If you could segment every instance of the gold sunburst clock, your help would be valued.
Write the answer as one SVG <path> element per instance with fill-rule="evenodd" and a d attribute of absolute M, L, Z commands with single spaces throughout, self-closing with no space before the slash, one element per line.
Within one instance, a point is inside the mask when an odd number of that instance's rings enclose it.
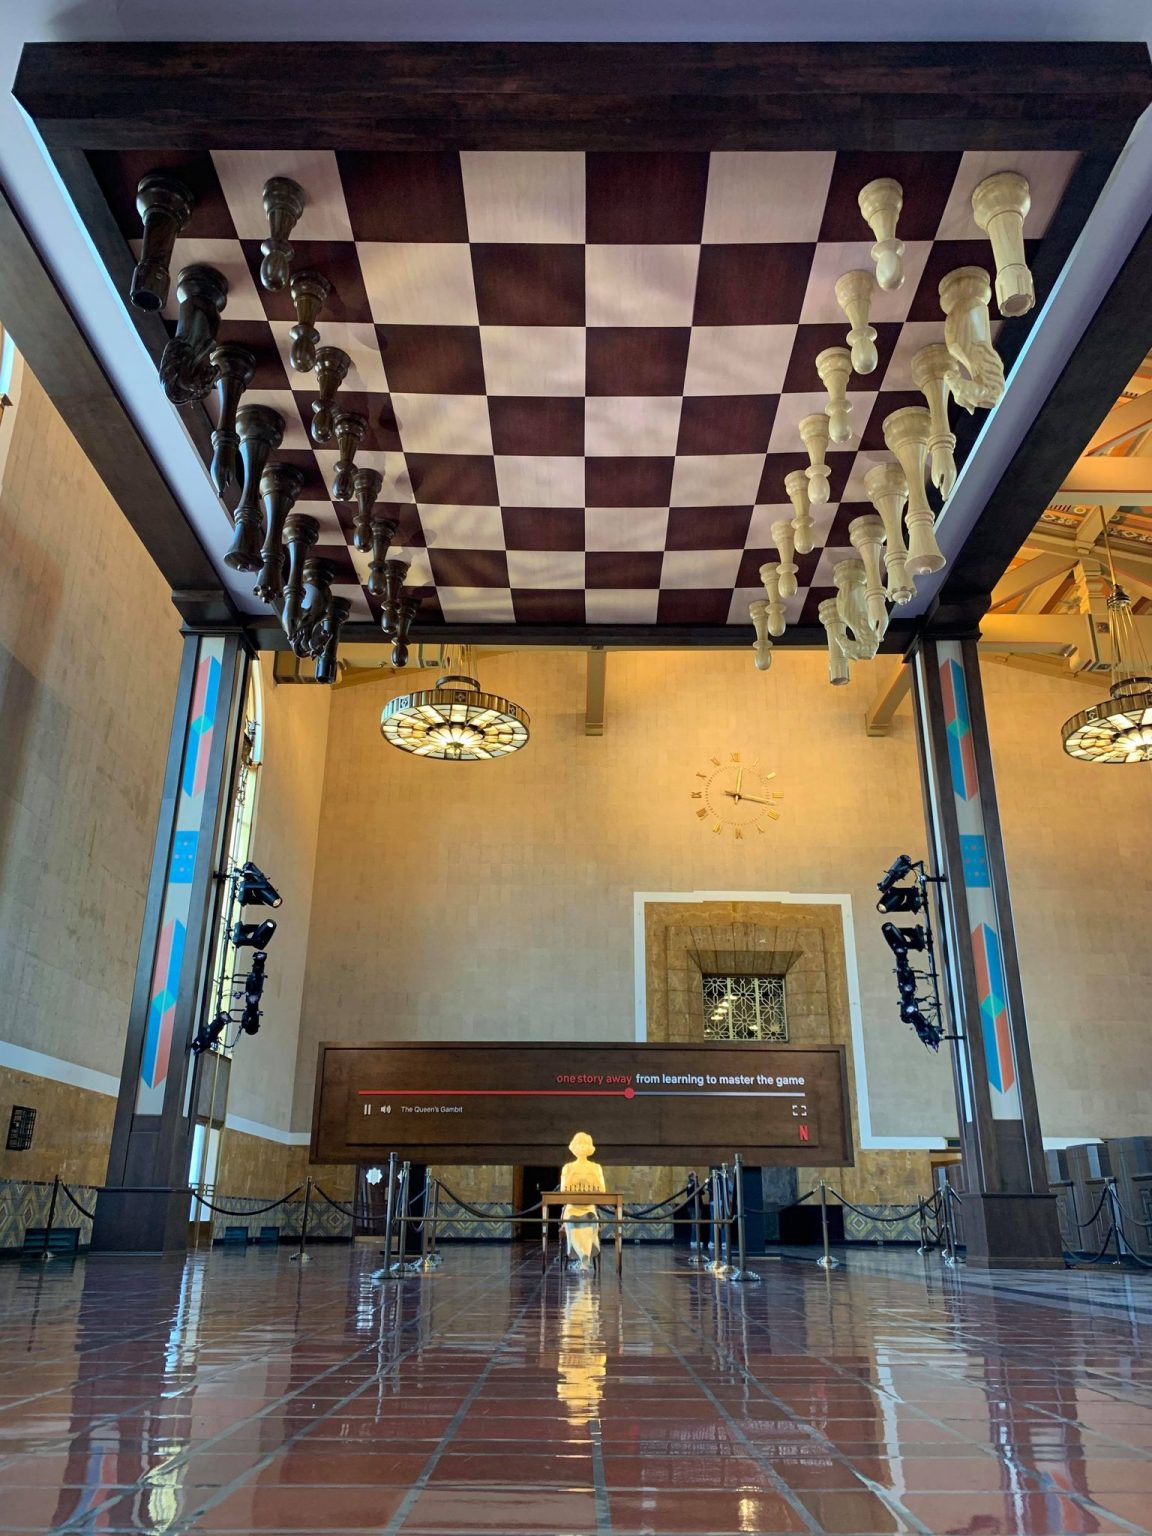
<path fill-rule="evenodd" d="M 713 756 L 706 771 L 696 773 L 696 779 L 702 782 L 691 793 L 692 800 L 700 803 L 695 812 L 698 819 L 709 824 L 713 833 L 719 835 L 731 829 L 736 839 L 743 839 L 750 829 L 765 833 L 767 821 L 780 819 L 778 804 L 783 798 L 783 792 L 771 789 L 771 782 L 777 775 L 773 772 L 766 772 L 758 760 L 743 764 L 740 752 L 733 752 L 727 762 Z"/>

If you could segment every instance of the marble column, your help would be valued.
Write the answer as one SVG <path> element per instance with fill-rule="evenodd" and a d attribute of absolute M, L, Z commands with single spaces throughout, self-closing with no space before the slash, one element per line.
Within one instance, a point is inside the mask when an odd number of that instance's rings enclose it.
<path fill-rule="evenodd" d="M 953 1033 L 962 1038 L 951 1043 L 963 1159 L 963 1202 L 958 1213 L 970 1265 L 1059 1265 L 1062 1261 L 1055 1197 L 1048 1189 L 975 637 L 920 640 L 913 657 L 917 736 L 933 872 L 946 878 L 936 887 L 943 974 Z"/>
<path fill-rule="evenodd" d="M 240 632 L 186 633 L 170 740 L 105 1188 L 98 1195 L 92 1241 L 93 1250 L 149 1252 L 179 1251 L 185 1248 L 190 1214 L 188 1175 L 192 1132 L 189 1043 L 199 1021 L 202 980 L 227 821 L 229 796 L 249 658 Z"/>

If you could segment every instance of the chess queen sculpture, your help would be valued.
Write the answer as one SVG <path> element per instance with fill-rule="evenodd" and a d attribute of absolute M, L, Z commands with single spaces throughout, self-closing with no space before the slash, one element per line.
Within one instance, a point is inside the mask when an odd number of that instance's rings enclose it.
<path fill-rule="evenodd" d="M 563 1206 L 561 1217 L 570 1261 L 573 1268 L 586 1271 L 592 1268 L 593 1259 L 599 1250 L 599 1225 L 595 1203 L 573 1201 Z M 582 1195 L 602 1194 L 607 1189 L 601 1165 L 590 1161 L 596 1149 L 591 1136 L 584 1132 L 577 1132 L 568 1145 L 574 1159 L 561 1169 L 560 1192 Z"/>

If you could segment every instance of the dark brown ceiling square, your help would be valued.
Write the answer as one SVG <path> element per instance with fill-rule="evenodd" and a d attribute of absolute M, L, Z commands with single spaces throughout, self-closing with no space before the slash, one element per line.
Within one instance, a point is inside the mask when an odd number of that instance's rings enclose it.
<path fill-rule="evenodd" d="M 694 316 L 695 325 L 744 325 L 793 323 L 801 312 L 815 247 L 808 243 L 774 244 L 750 244 L 706 245 L 701 248 Z"/>
<path fill-rule="evenodd" d="M 427 552 L 436 586 L 506 588 L 510 585 L 505 551 L 483 550 L 453 550 L 433 548 Z"/>
<path fill-rule="evenodd" d="M 506 507 L 501 510 L 506 546 L 508 550 L 524 551 L 582 551 L 585 546 L 585 518 L 583 509 L 533 508 Z"/>
<path fill-rule="evenodd" d="M 752 507 L 672 507 L 669 512 L 668 530 L 666 544 L 668 550 L 742 549 L 746 543 L 752 512 Z"/>
<path fill-rule="evenodd" d="M 528 589 L 516 587 L 511 594 L 516 623 L 559 624 L 583 625 L 585 621 L 585 600 L 583 590 Z"/>
<path fill-rule="evenodd" d="M 659 244 L 693 244 L 701 241 L 706 200 L 709 154 L 652 152 L 590 153 L 586 155 L 586 243 Z"/>
<path fill-rule="evenodd" d="M 459 158 L 457 153 L 401 152 L 336 152 L 354 239 L 368 241 L 439 242 L 467 242 L 468 236 L 466 212 Z"/>
<path fill-rule="evenodd" d="M 376 325 L 382 348 L 390 390 L 400 393 L 482 394 L 486 391 L 479 329 L 470 326 L 403 325 Z"/>
<path fill-rule="evenodd" d="M 473 505 L 498 506 L 499 500 L 494 463 L 491 456 L 479 455 L 418 454 L 407 453 L 405 457 L 414 493 L 418 502 L 451 506 Z"/>
<path fill-rule="evenodd" d="M 598 327 L 588 330 L 586 342 L 586 391 L 589 396 L 633 396 L 680 395 L 683 391 L 691 333 L 689 327 Z"/>
<path fill-rule="evenodd" d="M 748 454 L 762 453 L 767 450 L 779 401 L 777 395 L 724 395 L 685 398 L 682 405 L 677 452 L 684 455 Z"/>
<path fill-rule="evenodd" d="M 659 588 L 664 554 L 659 551 L 615 551 L 611 552 L 588 552 L 585 558 L 587 588 L 613 590 L 640 589 L 653 590 Z"/>
<path fill-rule="evenodd" d="M 567 456 L 582 455 L 584 450 L 584 401 L 582 397 L 528 397 L 500 396 L 490 398 L 488 403 L 493 449 L 495 455 L 542 456 Z"/>
<path fill-rule="evenodd" d="M 727 623 L 732 603 L 732 590 L 727 588 L 717 589 L 700 588 L 696 589 L 665 589 L 660 592 L 656 622 L 672 624 L 722 625 Z"/>
<path fill-rule="evenodd" d="M 506 326 L 582 326 L 585 320 L 584 246 L 577 244 L 509 244 L 474 244 L 471 249 L 477 309 L 481 325 Z"/>
<path fill-rule="evenodd" d="M 585 463 L 585 506 L 590 507 L 656 507 L 669 505 L 675 459 L 671 457 L 637 457 L 588 458 Z"/>

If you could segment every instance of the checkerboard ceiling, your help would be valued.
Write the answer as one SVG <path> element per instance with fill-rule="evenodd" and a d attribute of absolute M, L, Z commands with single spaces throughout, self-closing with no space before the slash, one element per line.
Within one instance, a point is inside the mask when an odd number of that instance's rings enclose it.
<path fill-rule="evenodd" d="M 884 452 L 882 421 L 894 408 L 924 403 L 909 374 L 912 354 L 943 335 L 936 285 L 945 273 L 969 262 L 991 268 L 991 248 L 971 218 L 970 192 L 984 176 L 1009 167 L 1028 176 L 1033 200 L 1024 233 L 1034 254 L 1079 158 L 1070 152 L 892 154 L 817 152 L 609 153 L 503 152 L 379 153 L 225 151 L 207 155 L 93 154 L 92 163 L 126 239 L 138 243 L 135 182 L 148 169 L 177 169 L 197 193 L 197 206 L 172 263 L 210 262 L 231 285 L 219 339 L 253 347 L 259 367 L 245 400 L 275 406 L 288 424 L 279 457 L 306 471 L 300 507 L 321 521 L 320 553 L 338 566 L 336 592 L 353 600 L 352 620 L 376 616 L 365 588 L 368 558 L 351 547 L 353 507 L 327 498 L 336 451 L 312 447 L 308 434 L 315 380 L 288 367 L 291 298 L 260 288 L 261 190 L 269 175 L 292 175 L 309 199 L 293 235 L 294 267 L 320 270 L 335 290 L 319 321 L 322 342 L 346 349 L 354 364 L 338 400 L 370 421 L 356 461 L 385 473 L 383 497 L 401 525 L 393 548 L 411 558 L 410 584 L 426 588 L 419 624 L 748 626 L 748 602 L 762 595 L 758 567 L 774 555 L 769 525 L 791 514 L 783 477 L 807 462 L 796 424 L 825 401 L 813 358 L 847 334 L 832 288 L 841 272 L 870 265 L 871 236 L 858 211 L 857 190 L 874 176 L 895 176 L 904 186 L 905 285 L 873 299 L 880 367 L 850 384 L 856 440 L 829 448 L 831 503 L 816 509 L 816 548 L 799 557 L 799 594 L 788 603 L 789 623 L 815 624 L 817 604 L 832 593 L 832 566 L 850 550 L 847 523 L 869 510 L 862 477 Z"/>

